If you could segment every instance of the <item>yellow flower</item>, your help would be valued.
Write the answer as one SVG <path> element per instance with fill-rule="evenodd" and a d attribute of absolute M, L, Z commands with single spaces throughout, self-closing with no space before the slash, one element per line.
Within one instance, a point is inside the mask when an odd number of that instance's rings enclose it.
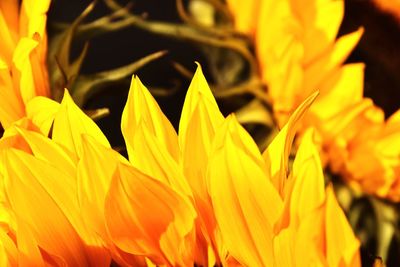
<path fill-rule="evenodd" d="M 29 105 L 31 110 L 38 110 L 36 106 L 45 104 L 47 113 L 31 112 L 37 128 L 48 129 L 49 122 L 53 121 L 51 139 L 40 133 L 27 129 L 33 123 L 26 119 L 10 127 L 0 142 L 0 150 L 4 154 L 0 166 L 0 173 L 4 178 L 4 210 L 17 219 L 9 222 L 11 233 L 21 234 L 17 222 L 25 222 L 29 247 L 21 247 L 18 241 L 16 249 L 39 257 L 26 259 L 30 262 L 37 258 L 50 263 L 65 263 L 71 266 L 82 265 L 109 266 L 111 258 L 120 265 L 149 266 L 153 264 L 167 266 L 213 266 L 216 262 L 228 266 L 244 265 L 251 266 L 287 265 L 298 261 L 307 266 L 314 262 L 336 266 L 355 266 L 359 264 L 358 244 L 330 188 L 325 190 L 321 166 L 312 138 L 312 133 L 306 133 L 297 155 L 292 172 L 288 173 L 289 152 L 299 122 L 316 96 L 312 95 L 295 112 L 287 124 L 262 156 L 250 135 L 240 126 L 233 115 L 223 118 L 199 66 L 188 91 L 183 108 L 178 135 L 154 99 L 137 77 L 133 77 L 128 99 L 123 113 L 121 126 L 129 156 L 129 161 L 111 149 L 107 140 L 96 124 L 79 109 L 66 91 L 61 104 L 38 96 Z M 34 252 L 40 247 L 40 255 Z"/>
<path fill-rule="evenodd" d="M 353 185 L 366 192 L 400 202 L 399 182 L 400 156 L 400 145 L 395 140 L 399 137 L 396 119 L 390 119 L 385 122 L 382 110 L 375 106 L 370 99 L 363 98 L 364 65 L 360 63 L 342 65 L 348 55 L 361 37 L 362 29 L 335 39 L 344 13 L 344 1 L 324 0 L 291 1 L 287 0 L 279 1 L 265 0 L 245 2 L 232 0 L 228 2 L 236 18 L 236 28 L 250 35 L 254 40 L 262 78 L 267 86 L 275 116 L 282 127 L 296 106 L 313 91 L 317 89 L 321 92 L 304 121 L 299 133 L 304 133 L 309 126 L 316 128 L 317 141 L 324 165 L 328 164 L 333 171 L 341 175 Z M 364 166 L 368 162 L 368 169 Z"/>
<path fill-rule="evenodd" d="M 33 98 L 38 95 L 48 96 L 50 94 L 49 90 L 48 77 L 46 66 L 47 38 L 45 29 L 47 16 L 45 16 L 50 4 L 50 0 L 23 0 L 21 4 L 16 1 L 3 1 L 0 5 L 0 37 L 2 41 L 0 44 L 0 123 L 5 128 L 9 127 L 13 122 L 25 116 L 25 105 Z"/>

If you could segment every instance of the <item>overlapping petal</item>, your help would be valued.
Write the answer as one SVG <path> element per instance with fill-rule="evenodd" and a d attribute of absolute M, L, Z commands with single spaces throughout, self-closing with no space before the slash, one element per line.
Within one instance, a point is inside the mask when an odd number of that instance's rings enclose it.
<path fill-rule="evenodd" d="M 107 228 L 114 243 L 123 251 L 136 255 L 143 255 L 147 257 L 157 264 L 172 266 L 180 265 L 185 267 L 194 261 L 191 257 L 191 250 L 187 251 L 186 237 L 190 237 L 196 215 L 191 203 L 184 195 L 180 194 L 167 185 L 146 175 L 130 165 L 119 164 L 117 170 L 114 175 L 107 197 L 105 207 L 105 215 L 107 223 Z"/>
<path fill-rule="evenodd" d="M 49 96 L 50 93 L 46 63 L 47 43 L 47 38 L 45 29 L 47 16 L 46 14 L 50 4 L 50 0 L 43 0 L 37 1 L 25 0 L 20 3 L 17 1 L 6 1 L 0 5 L 0 36 L 2 40 L 0 56 L 2 70 L 0 88 L 1 93 L 0 103 L 2 107 L 0 110 L 0 122 L 4 128 L 8 127 L 14 122 L 26 115 L 25 106 L 32 98 L 38 95 Z"/>
<path fill-rule="evenodd" d="M 329 193 L 325 193 L 321 166 L 311 133 L 305 134 L 291 172 L 288 166 L 290 150 L 296 130 L 301 123 L 302 118 L 317 95 L 312 95 L 297 109 L 288 123 L 266 151 L 262 155 L 251 137 L 232 114 L 224 119 L 199 66 L 185 98 L 178 136 L 147 89 L 134 76 L 122 122 L 122 128 L 128 149 L 129 161 L 110 148 L 108 141 L 93 121 L 77 107 L 66 90 L 61 104 L 35 97 L 29 109 L 30 118 L 22 119 L 7 129 L 0 143 L 1 156 L 0 173 L 5 182 L 2 211 L 15 219 L 9 220 L 3 243 L 5 261 L 23 260 L 28 264 L 53 264 L 108 266 L 111 260 L 121 265 L 146 266 L 158 265 L 169 266 L 182 266 L 222 264 L 226 266 L 246 265 L 251 266 L 289 265 L 295 262 L 345 264 L 358 263 L 358 243 L 352 233 L 342 212 L 334 225 L 326 223 L 340 208 Z M 14 232 L 21 239 L 17 246 L 5 237 Z M 342 231 L 347 234 L 346 240 L 335 240 L 335 234 Z M 304 241 L 313 249 L 304 251 Z M 43 104 L 45 111 L 39 108 Z"/>

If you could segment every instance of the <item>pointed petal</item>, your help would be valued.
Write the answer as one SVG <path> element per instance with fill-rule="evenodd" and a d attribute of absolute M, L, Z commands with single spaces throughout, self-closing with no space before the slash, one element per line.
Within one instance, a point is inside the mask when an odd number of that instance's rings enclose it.
<path fill-rule="evenodd" d="M 178 161 L 179 155 L 179 151 L 177 135 L 173 127 L 161 110 L 156 101 L 146 87 L 141 82 L 138 77 L 132 77 L 132 80 L 127 101 L 122 115 L 121 128 L 126 144 L 129 156 L 134 153 L 135 148 L 132 143 L 136 133 L 137 126 L 142 119 L 147 125 L 150 131 L 160 142 L 176 161 Z"/>
<path fill-rule="evenodd" d="M 204 76 L 200 64 L 198 66 L 188 90 L 185 100 L 179 126 L 179 143 L 182 153 L 182 161 L 184 173 L 193 193 L 199 215 L 198 222 L 198 239 L 197 244 L 203 248 L 198 250 L 199 254 L 198 256 L 204 262 L 198 264 L 206 265 L 208 262 L 207 257 L 209 257 L 208 248 L 210 243 L 215 251 L 218 246 L 214 235 L 216 226 L 207 188 L 206 173 L 209 158 L 211 151 L 211 146 L 216 130 L 222 125 L 224 118 L 220 111 Z M 214 251 L 215 255 L 220 252 Z"/>
<path fill-rule="evenodd" d="M 291 177 L 290 177 L 292 185 L 285 193 L 285 208 L 281 220 L 281 227 L 285 228 L 289 225 L 293 227 L 298 227 L 303 220 L 307 216 L 315 210 L 322 206 L 325 200 L 325 191 L 323 171 L 318 151 L 314 143 L 313 138 L 314 131 L 310 129 L 302 136 L 302 140 L 296 155 L 293 165 L 293 171 Z"/>
<path fill-rule="evenodd" d="M 282 202 L 279 195 L 266 175 L 264 162 L 256 145 L 250 136 L 231 114 L 226 120 L 222 127 L 217 131 L 213 146 L 213 150 L 208 169 L 208 179 L 211 197 L 217 221 L 223 241 L 231 255 L 242 264 L 248 266 L 273 266 L 273 247 L 273 226 L 278 218 L 282 208 Z"/>
<path fill-rule="evenodd" d="M 211 205 L 206 180 L 206 172 L 209 158 L 211 151 L 211 146 L 216 130 L 223 122 L 224 118 L 220 111 L 213 95 L 202 72 L 201 67 L 199 63 L 186 95 L 179 125 L 179 141 L 182 153 L 183 170 L 193 192 L 199 216 L 197 224 L 199 253 L 198 257 L 202 264 L 207 264 L 207 257 L 212 257 L 208 253 L 207 247 L 211 244 L 214 250 L 213 254 L 219 254 L 217 241 L 215 237 L 215 230 L 216 224 Z"/>
<path fill-rule="evenodd" d="M 263 157 L 265 162 L 267 166 L 267 171 L 271 178 L 272 183 L 278 191 L 282 196 L 285 181 L 287 177 L 288 169 L 288 162 L 291 149 L 292 145 L 297 129 L 300 125 L 300 121 L 306 112 L 317 96 L 319 92 L 315 92 L 306 99 L 295 111 L 290 118 L 288 122 L 274 139 L 268 147 L 263 153 Z"/>
<path fill-rule="evenodd" d="M 54 121 L 52 135 L 52 139 L 58 143 L 66 147 L 78 155 L 82 155 L 82 143 L 81 134 L 87 134 L 95 138 L 100 143 L 107 147 L 110 147 L 109 142 L 100 129 L 73 101 L 67 90 L 65 90 L 63 99 L 60 106 L 59 110 L 56 115 Z"/>
<path fill-rule="evenodd" d="M 224 120 L 223 116 L 220 111 L 202 72 L 200 65 L 199 65 L 189 87 L 185 100 L 179 125 L 179 142 L 183 156 L 183 162 L 184 172 L 193 191 L 196 197 L 205 202 L 208 198 L 205 180 L 205 173 L 207 166 L 211 148 L 211 144 L 214 138 L 215 132 L 222 124 Z"/>
<path fill-rule="evenodd" d="M 186 133 L 187 129 L 190 125 L 190 121 L 199 102 L 204 103 L 206 112 L 205 116 L 209 117 L 212 129 L 219 126 L 223 121 L 223 116 L 219 110 L 218 106 L 209 86 L 204 76 L 200 65 L 199 64 L 192 80 L 185 98 L 185 101 L 183 106 L 181 118 L 179 124 L 179 132 L 180 144 L 184 145 L 187 134 Z"/>
<path fill-rule="evenodd" d="M 306 90 L 312 91 L 318 88 L 322 82 L 330 76 L 334 70 L 338 68 L 346 59 L 350 53 L 358 43 L 363 33 L 363 28 L 361 28 L 356 31 L 352 33 L 345 35 L 341 37 L 336 41 L 335 45 L 327 49 L 325 53 L 315 61 L 314 60 L 310 66 L 305 68 L 304 77 L 304 83 L 303 87 L 305 91 Z"/>
<path fill-rule="evenodd" d="M 324 176 L 321 162 L 317 148 L 313 139 L 314 132 L 310 128 L 303 136 L 293 164 L 293 179 L 295 179 L 295 185 L 291 194 L 291 214 L 294 215 L 296 214 L 300 220 L 323 204 L 325 196 L 324 189 Z"/>
<path fill-rule="evenodd" d="M 360 247 L 360 243 L 355 236 L 347 220 L 345 215 L 335 197 L 332 185 L 329 185 L 326 190 L 326 243 L 327 259 L 330 266 L 361 266 L 359 249 Z"/>
<path fill-rule="evenodd" d="M 299 15 L 304 29 L 304 43 L 305 49 L 304 62 L 306 64 L 317 57 L 333 43 L 334 43 L 344 15 L 344 1 L 320 1 L 310 0 L 302 1 L 297 0 L 292 2 L 293 8 L 295 15 Z"/>

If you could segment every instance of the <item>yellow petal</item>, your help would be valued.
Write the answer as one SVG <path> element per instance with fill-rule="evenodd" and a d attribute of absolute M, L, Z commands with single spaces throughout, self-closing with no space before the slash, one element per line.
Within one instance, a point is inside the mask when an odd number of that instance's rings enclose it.
<path fill-rule="evenodd" d="M 286 227 L 289 225 L 293 227 L 298 227 L 302 220 L 321 206 L 325 200 L 324 175 L 318 151 L 313 140 L 313 132 L 310 128 L 303 136 L 293 164 L 293 171 L 290 180 L 291 178 L 292 187 L 285 192 L 285 209 L 282 216 L 282 223 L 281 227 Z"/>
<path fill-rule="evenodd" d="M 302 0 L 292 1 L 294 13 L 300 17 L 304 31 L 304 46 L 305 48 L 304 63 L 307 64 L 318 56 L 334 42 L 343 18 L 344 12 L 344 1 L 318 1 L 312 0 L 300 1 Z"/>
<path fill-rule="evenodd" d="M 138 124 L 132 145 L 136 148 L 130 156 L 130 160 L 135 167 L 146 174 L 169 185 L 174 189 L 191 197 L 192 196 L 192 192 L 184 176 L 180 167 L 163 145 L 152 133 L 147 124 L 142 119 Z"/>
<path fill-rule="evenodd" d="M 126 252 L 137 255 L 143 255 L 147 257 L 156 264 L 163 264 L 175 266 L 180 265 L 184 266 L 193 264 L 193 258 L 187 259 L 184 253 L 186 243 L 184 238 L 192 232 L 195 216 L 195 212 L 189 200 L 169 187 L 165 184 L 146 175 L 133 167 L 123 164 L 119 164 L 111 184 L 110 189 L 106 198 L 105 209 L 105 214 L 108 231 L 113 241 L 117 247 Z"/>
<path fill-rule="evenodd" d="M 44 31 L 45 33 L 46 19 L 46 14 L 49 8 L 51 0 L 41 0 L 37 1 L 33 0 L 24 0 L 21 7 L 20 24 L 20 35 L 31 37 L 34 33 L 38 33 L 43 36 Z"/>
<path fill-rule="evenodd" d="M 335 115 L 346 107 L 352 106 L 359 102 L 363 98 L 364 78 L 364 64 L 359 63 L 357 64 L 349 64 L 345 65 L 339 69 L 328 78 L 320 88 L 320 95 L 315 103 L 311 106 L 310 110 L 317 116 L 322 119 L 327 119 Z"/>
<path fill-rule="evenodd" d="M 52 139 L 58 143 L 66 147 L 70 150 L 78 155 L 82 155 L 82 143 L 81 134 L 87 134 L 93 137 L 100 143 L 107 147 L 110 147 L 109 142 L 100 129 L 73 101 L 67 90 L 65 90 L 63 99 L 60 106 L 59 110 L 56 115 L 54 121 L 52 135 Z"/>
<path fill-rule="evenodd" d="M 292 201 L 291 214 L 296 214 L 300 220 L 308 214 L 322 205 L 325 197 L 324 188 L 324 176 L 321 162 L 318 150 L 313 139 L 314 132 L 310 128 L 303 136 L 293 164 L 293 177 L 295 180 L 295 185 L 291 194 L 291 203 Z"/>
<path fill-rule="evenodd" d="M 185 100 L 179 125 L 179 142 L 182 153 L 184 172 L 196 197 L 203 201 L 207 200 L 208 197 L 205 180 L 205 174 L 212 143 L 216 130 L 222 125 L 224 118 L 220 111 L 199 65 L 189 87 Z"/>
<path fill-rule="evenodd" d="M 18 129 L 23 128 L 28 128 L 29 130 L 29 121 L 25 119 L 21 119 L 23 120 L 18 121 L 12 126 L 6 129 L 4 133 L 2 138 L 0 140 L 0 149 L 13 148 L 15 148 L 26 152 L 31 154 L 33 152 L 32 151 L 29 145 L 23 137 L 19 134 Z M 0 161 L 0 166 L 2 162 L 3 161 Z"/>
<path fill-rule="evenodd" d="M 36 93 L 34 79 L 32 71 L 32 67 L 30 61 L 30 55 L 37 46 L 38 42 L 30 38 L 21 38 L 18 43 L 13 55 L 13 62 L 15 67 L 17 71 L 12 74 L 19 79 L 19 88 L 24 104 L 28 103 L 30 100 L 36 96 Z"/>
<path fill-rule="evenodd" d="M 38 127 L 44 135 L 48 136 L 48 135 L 53 124 L 54 119 L 60 107 L 60 104 L 46 97 L 39 96 L 32 99 L 32 100 L 27 103 L 26 108 L 27 117 L 31 119 L 34 124 Z"/>
<path fill-rule="evenodd" d="M 118 161 L 118 154 L 114 151 L 97 142 L 94 138 L 88 135 L 82 135 L 82 155 L 78 164 L 77 169 L 78 200 L 82 214 L 85 214 L 85 222 L 98 234 L 104 239 L 106 239 L 107 235 L 105 227 L 104 208 L 105 198 L 111 182 L 112 177 L 116 169 Z"/>
<path fill-rule="evenodd" d="M 383 112 L 380 112 L 374 108 L 374 105 L 371 99 L 365 98 L 361 101 L 360 101 L 354 105 L 344 108 L 334 116 L 320 123 L 318 129 L 323 133 L 325 142 L 331 141 L 331 139 L 339 136 L 343 136 L 347 137 L 346 140 L 349 140 L 356 135 L 359 131 L 360 127 L 364 127 L 366 121 L 375 122 L 383 121 L 384 116 Z"/>
<path fill-rule="evenodd" d="M 343 36 L 339 38 L 333 46 L 328 48 L 324 54 L 315 61 L 314 61 L 305 68 L 303 90 L 307 90 L 307 92 L 313 91 L 319 88 L 320 83 L 322 83 L 325 79 L 331 75 L 333 71 L 341 65 L 346 59 L 350 53 L 358 43 L 363 33 L 363 28 L 361 28 L 356 31 L 352 33 Z"/>
<path fill-rule="evenodd" d="M 68 198 L 64 198 L 64 204 L 52 198 L 57 195 L 58 200 L 63 198 L 60 192 L 65 191 L 67 184 L 63 185 L 63 188 L 52 188 L 59 192 L 54 195 L 55 192 L 49 193 L 43 186 L 41 182 L 46 179 L 50 183 L 58 179 L 63 179 L 63 173 L 58 171 L 47 163 L 40 161 L 29 155 L 20 151 L 11 149 L 6 151 L 5 157 L 6 177 L 6 188 L 10 203 L 16 215 L 28 224 L 39 246 L 51 254 L 62 258 L 69 266 L 80 266 L 89 264 L 84 254 L 85 249 L 83 244 L 77 233 L 64 213 L 59 205 L 60 204 L 73 206 Z"/>
<path fill-rule="evenodd" d="M 0 122 L 4 128 L 8 128 L 13 122 L 24 116 L 25 112 L 24 105 L 20 96 L 15 90 L 9 68 L 4 61 L 0 60 Z"/>
<path fill-rule="evenodd" d="M 303 266 L 298 263 L 294 257 L 294 252 L 293 245 L 295 237 L 293 233 L 293 228 L 282 229 L 274 238 L 273 241 L 273 251 L 275 266 Z M 311 244 L 307 244 L 308 247 Z M 306 266 L 308 265 L 303 265 Z"/>
<path fill-rule="evenodd" d="M 214 237 L 215 231 L 215 222 L 207 188 L 206 177 L 206 171 L 211 150 L 211 146 L 216 130 L 222 125 L 224 118 L 220 111 L 204 76 L 200 64 L 198 66 L 188 90 L 185 100 L 179 126 L 179 142 L 182 153 L 182 161 L 184 173 L 186 178 L 189 183 L 194 195 L 197 208 L 199 214 L 198 229 L 198 244 L 203 252 L 198 256 L 203 259 L 201 264 L 206 265 L 209 261 L 205 259 L 210 256 L 208 252 L 208 247 L 211 243 L 215 251 L 218 246 Z M 218 254 L 218 251 L 213 252 Z"/>
<path fill-rule="evenodd" d="M 114 261 L 123 266 L 128 266 L 127 261 L 132 262 L 133 265 L 142 266 L 137 257 L 130 257 L 119 250 L 113 244 L 107 232 L 104 211 L 105 200 L 110 186 L 113 175 L 116 170 L 118 162 L 123 162 L 127 163 L 129 162 L 112 149 L 106 147 L 99 143 L 92 137 L 88 135 L 82 135 L 82 146 L 83 152 L 77 167 L 77 181 L 78 197 L 81 213 L 85 215 L 85 224 L 99 236 L 110 251 Z M 124 260 L 125 256 L 128 260 Z"/>
<path fill-rule="evenodd" d="M 134 154 L 134 149 L 133 140 L 135 136 L 137 127 L 140 120 L 144 120 L 150 131 L 160 142 L 177 162 L 179 158 L 179 151 L 177 135 L 172 125 L 163 113 L 155 100 L 145 86 L 141 82 L 138 77 L 132 77 L 132 80 L 127 101 L 122 115 L 121 128 L 127 147 L 129 157 Z"/>
<path fill-rule="evenodd" d="M 2 36 L 2 41 L 0 44 L 0 46 L 2 57 L 7 63 L 7 64 L 11 64 L 12 55 L 16 45 L 16 33 L 10 28 L 9 27 L 7 19 L 7 15 L 8 16 L 13 14 L 6 12 L 10 10 L 4 10 L 3 7 L 0 10 L 0 36 Z M 18 5 L 19 4 L 15 3 L 17 5 L 16 7 L 18 10 Z M 2 1 L 2 4 L 6 2 L 8 1 Z M 16 24 L 13 26 L 15 27 L 18 25 Z"/>
<path fill-rule="evenodd" d="M 76 156 L 72 154 L 64 148 L 55 143 L 46 137 L 38 133 L 21 128 L 17 127 L 16 126 L 16 130 L 28 145 L 33 155 L 37 158 L 48 162 L 49 163 L 57 165 L 57 168 L 61 170 L 71 177 L 75 177 L 76 171 L 77 160 Z"/>
<path fill-rule="evenodd" d="M 296 235 L 293 239 L 294 243 L 294 254 L 293 256 L 295 261 L 298 266 L 317 266 L 315 267 L 329 266 L 326 259 L 325 236 L 325 216 L 324 207 L 321 206 L 320 208 L 311 212 L 301 219 L 300 223 L 297 227 L 296 231 Z"/>
<path fill-rule="evenodd" d="M 16 236 L 18 247 L 19 254 L 18 261 L 19 259 L 18 266 L 45 266 L 43 258 L 41 254 L 36 240 L 33 233 L 26 223 L 24 223 L 21 219 L 17 220 L 17 227 Z"/>
<path fill-rule="evenodd" d="M 295 111 L 290 118 L 288 122 L 274 139 L 268 147 L 263 153 L 264 160 L 267 166 L 267 171 L 271 178 L 272 183 L 281 195 L 283 194 L 284 184 L 287 177 L 288 167 L 288 162 L 293 140 L 295 136 L 297 128 L 300 126 L 300 121 L 306 112 L 317 96 L 319 92 L 315 92 L 306 99 Z"/>
<path fill-rule="evenodd" d="M 359 249 L 360 243 L 356 238 L 346 218 L 335 197 L 332 185 L 329 185 L 326 190 L 326 242 L 327 260 L 330 266 L 361 266 Z"/>
<path fill-rule="evenodd" d="M 227 118 L 225 122 L 217 132 L 213 145 L 213 150 L 208 169 L 208 179 L 211 197 L 218 225 L 225 245 L 230 254 L 238 261 L 245 266 L 273 266 L 273 226 L 277 220 L 282 208 L 282 202 L 279 195 L 265 173 L 266 166 L 256 145 L 251 137 L 232 115 Z"/>
<path fill-rule="evenodd" d="M 235 28 L 240 32 L 250 35 L 254 33 L 256 25 L 259 2 L 260 1 L 254 0 L 243 1 L 237 0 L 228 0 L 227 3 L 230 9 L 234 16 Z"/>

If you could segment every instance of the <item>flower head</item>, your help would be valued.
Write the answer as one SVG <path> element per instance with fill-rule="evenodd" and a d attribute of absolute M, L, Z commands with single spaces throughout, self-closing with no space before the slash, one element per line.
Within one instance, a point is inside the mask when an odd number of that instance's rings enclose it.
<path fill-rule="evenodd" d="M 304 120 L 300 130 L 301 135 L 310 127 L 316 127 L 317 141 L 324 165 L 329 165 L 333 172 L 340 174 L 355 187 L 372 194 L 399 202 L 400 196 L 398 191 L 400 162 L 399 163 L 400 145 L 396 142 L 389 144 L 388 140 L 395 140 L 398 136 L 396 119 L 397 115 L 385 122 L 382 110 L 374 105 L 371 99 L 363 98 L 364 63 L 342 64 L 358 42 L 362 34 L 362 29 L 335 39 L 344 13 L 344 1 L 317 1 L 313 0 L 301 1 L 272 1 L 268 0 L 243 2 L 232 0 L 228 2 L 235 16 L 237 29 L 250 35 L 254 40 L 262 78 L 267 86 L 275 116 L 280 126 L 287 122 L 290 114 L 311 92 L 318 88 L 320 95 Z M 371 162 L 369 168 L 362 168 L 363 162 Z"/>
<path fill-rule="evenodd" d="M 170 266 L 211 266 L 218 262 L 226 266 L 242 265 L 249 266 L 289 265 L 299 262 L 308 265 L 314 263 L 328 264 L 332 266 L 359 266 L 358 242 L 351 230 L 330 186 L 325 190 L 321 165 L 311 132 L 306 132 L 291 171 L 289 167 L 289 153 L 298 124 L 317 95 L 312 95 L 295 111 L 287 124 L 262 155 L 252 138 L 237 121 L 233 114 L 224 119 L 199 66 L 187 93 L 177 134 L 155 100 L 137 77 L 133 78 L 121 125 L 129 155 L 128 161 L 112 149 L 100 129 L 75 104 L 66 90 L 61 104 L 40 97 L 35 98 L 32 109 L 42 101 L 50 112 L 31 117 L 38 129 L 48 129 L 48 122 L 52 121 L 51 138 L 16 124 L 8 129 L 0 144 L 3 156 L 0 167 L 0 172 L 3 177 L 6 210 L 15 220 L 10 222 L 9 237 L 13 232 L 27 239 L 27 247 L 18 242 L 11 252 L 20 250 L 36 259 L 53 264 L 108 266 L 112 260 L 122 265 L 144 266 L 151 264 Z M 19 222 L 27 223 L 20 229 Z"/>

